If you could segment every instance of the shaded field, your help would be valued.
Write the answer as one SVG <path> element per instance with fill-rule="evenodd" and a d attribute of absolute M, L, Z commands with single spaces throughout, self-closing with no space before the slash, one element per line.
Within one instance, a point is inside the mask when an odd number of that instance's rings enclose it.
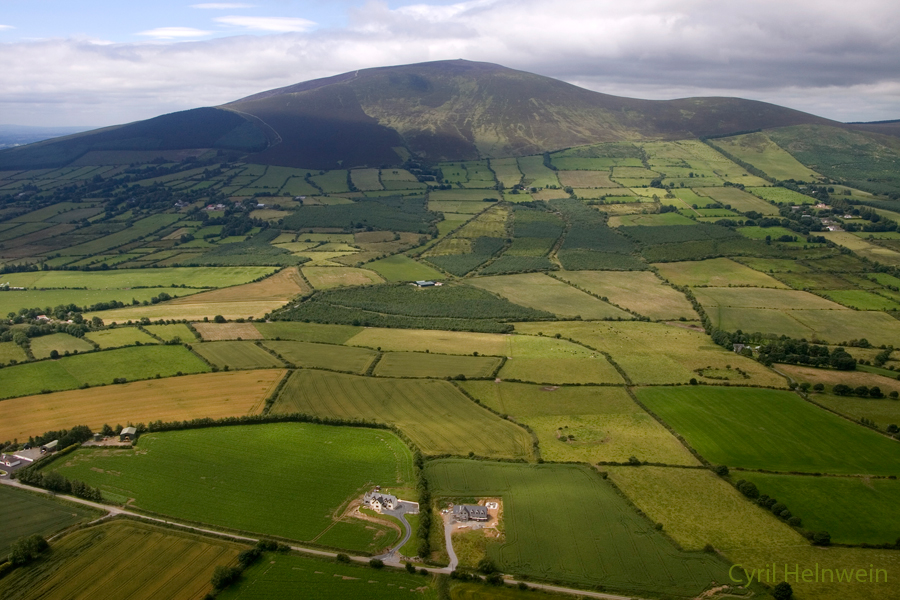
<path fill-rule="evenodd" d="M 257 369 L 277 367 L 284 367 L 283 363 L 266 351 L 250 341 L 221 341 L 196 344 L 192 346 L 192 350 L 214 365 L 220 368 L 237 369 Z"/>
<path fill-rule="evenodd" d="M 202 537 L 133 521 L 116 521 L 101 524 L 72 533 L 53 545 L 53 551 L 47 558 L 15 571 L 0 581 L 0 595 L 9 600 L 32 598 L 86 600 L 106 595 L 112 589 L 118 597 L 140 600 L 159 598 L 179 598 L 199 600 L 212 591 L 211 578 L 216 566 L 233 564 L 244 546 L 219 539 Z"/>
<path fill-rule="evenodd" d="M 0 503 L 4 508 L 4 525 L 0 533 L 0 556 L 6 559 L 10 545 L 20 538 L 36 534 L 47 537 L 59 531 L 92 517 L 99 516 L 99 513 L 86 508 L 70 504 L 63 504 L 41 494 L 32 493 L 6 486 L 0 486 Z"/>
<path fill-rule="evenodd" d="M 587 585 L 601 584 L 608 589 L 637 593 L 648 592 L 694 597 L 714 581 L 725 581 L 727 567 L 711 554 L 681 552 L 647 520 L 639 515 L 594 471 L 582 465 L 524 465 L 456 460 L 439 460 L 428 463 L 426 471 L 433 496 L 454 497 L 503 496 L 505 541 L 488 543 L 488 555 L 503 571 L 542 579 Z"/>
<path fill-rule="evenodd" d="M 810 400 L 854 420 L 867 419 L 872 422 L 880 429 L 884 430 L 891 424 L 900 426 L 900 403 L 890 399 L 879 399 L 851 397 L 820 393 L 810 394 Z"/>
<path fill-rule="evenodd" d="M 104 424 L 148 423 L 155 420 L 176 421 L 204 418 L 217 418 L 255 414 L 261 411 L 268 396 L 272 393 L 286 371 L 278 369 L 228 373 L 212 373 L 130 383 L 122 385 L 69 391 L 10 399 L 0 402 L 0 440 L 24 439 L 51 430 L 58 430 L 85 423 L 94 431 L 99 431 Z"/>
<path fill-rule="evenodd" d="M 113 383 L 114 378 L 122 378 L 129 380 L 147 379 L 158 376 L 167 377 L 181 373 L 201 373 L 209 371 L 209 366 L 182 346 L 157 346 L 128 347 L 126 348 L 69 356 L 54 360 L 35 362 L 8 367 L 3 370 L 4 385 L 0 393 L 5 398 L 39 393 L 45 390 L 58 391 L 77 388 L 85 384 L 93 386 Z"/>
<path fill-rule="evenodd" d="M 820 472 L 842 474 L 896 475 L 900 469 L 900 444 L 812 405 L 790 392 L 749 388 L 680 387 L 676 388 L 644 388 L 637 391 L 637 397 L 687 440 L 690 445 L 712 463 L 746 468 L 790 472 Z"/>
<path fill-rule="evenodd" d="M 697 286 L 726 287 L 730 285 L 752 286 L 770 288 L 787 288 L 784 284 L 770 276 L 750 268 L 727 258 L 717 258 L 707 260 L 678 262 L 658 263 L 653 265 L 659 269 L 661 275 L 676 285 L 687 286 Z"/>
<path fill-rule="evenodd" d="M 301 369 L 293 374 L 271 409 L 275 413 L 301 412 L 324 417 L 374 420 L 394 424 L 428 455 L 449 454 L 465 455 L 472 450 L 476 455 L 515 458 L 530 458 L 531 438 L 526 431 L 477 406 L 448 382 L 434 381 L 370 378 Z"/>
<path fill-rule="evenodd" d="M 289 362 L 295 365 L 306 368 L 317 368 L 358 373 L 364 373 L 376 357 L 378 353 L 366 349 L 335 345 L 313 343 L 298 341 L 267 341 L 263 344 L 269 348 Z"/>
<path fill-rule="evenodd" d="M 52 465 L 53 470 L 96 486 L 106 493 L 133 499 L 132 506 L 170 516 L 221 527 L 311 542 L 332 525 L 347 503 L 373 484 L 401 487 L 412 480 L 412 456 L 404 444 L 389 431 L 293 423 L 280 423 L 143 434 L 135 450 L 84 449 Z M 254 469 L 232 468 L 253 463 Z"/>
<path fill-rule="evenodd" d="M 582 271 L 572 272 L 565 271 L 558 273 L 558 277 L 590 292 L 595 295 L 608 298 L 613 303 L 655 320 L 676 319 L 683 317 L 692 320 L 698 317 L 690 303 L 682 293 L 666 285 L 650 272 L 590 271 Z"/>
<path fill-rule="evenodd" d="M 609 352 L 613 359 L 626 373 L 634 384 L 688 383 L 691 378 L 712 383 L 723 383 L 721 378 L 727 371 L 729 384 L 787 387 L 785 379 L 754 360 L 738 355 L 712 343 L 704 333 L 681 327 L 655 323 L 637 322 L 594 323 L 559 322 L 555 323 L 516 323 L 516 330 L 520 333 L 553 335 L 557 333 L 593 348 Z M 715 377 L 706 377 L 710 370 L 717 372 Z"/>
<path fill-rule="evenodd" d="M 743 474 L 739 476 L 755 483 L 760 491 L 786 505 L 792 514 L 802 519 L 804 528 L 814 531 L 829 531 L 832 542 L 848 544 L 879 544 L 894 543 L 900 535 L 900 516 L 896 509 L 900 500 L 900 482 L 895 480 L 840 477 L 812 477 L 755 473 Z"/>
<path fill-rule="evenodd" d="M 636 404 L 621 387 L 558 387 L 502 382 L 465 382 L 460 385 L 483 404 L 500 413 L 511 415 L 516 421 L 529 425 L 538 436 L 542 458 L 549 461 L 572 462 L 626 462 L 633 456 L 644 462 L 655 462 L 679 465 L 695 465 L 700 464 L 682 444 L 654 419 Z"/>
<path fill-rule="evenodd" d="M 95 314 L 107 322 L 123 322 L 129 320 L 139 320 L 146 317 L 152 320 L 165 319 L 176 319 L 199 320 L 205 317 L 211 318 L 217 315 L 221 315 L 228 319 L 254 317 L 260 317 L 273 310 L 282 306 L 295 296 L 308 293 L 310 290 L 295 267 L 290 267 L 260 281 L 201 293 L 153 305 L 118 309 L 85 315 L 89 318 Z"/>
<path fill-rule="evenodd" d="M 612 480 L 651 520 L 662 523 L 665 531 L 677 541 L 681 547 L 690 550 L 701 550 L 708 544 L 722 551 L 744 548 L 790 546 L 807 544 L 806 540 L 770 512 L 752 503 L 733 487 L 707 469 L 689 469 L 643 466 L 639 468 L 629 467 L 604 467 Z"/>
<path fill-rule="evenodd" d="M 437 378 L 455 377 L 461 375 L 470 378 L 483 378 L 492 375 L 500 364 L 500 359 L 493 357 L 485 357 L 431 354 L 412 352 L 390 352 L 383 355 L 373 373 L 380 377 L 414 377 Z"/>
<path fill-rule="evenodd" d="M 141 269 L 120 269 L 105 271 L 40 271 L 5 274 L 3 280 L 13 286 L 31 288 L 84 288 L 91 290 L 121 289 L 139 287 L 169 287 L 186 285 L 197 288 L 217 288 L 233 286 L 246 283 L 273 272 L 274 267 L 241 266 L 243 267 L 184 267 Z"/>
<path fill-rule="evenodd" d="M 345 600 L 349 598 L 366 598 L 372 600 L 391 600 L 408 597 L 417 599 L 423 597 L 422 591 L 430 588 L 431 578 L 390 570 L 375 570 L 359 564 L 344 564 L 297 554 L 289 555 L 265 555 L 264 560 L 245 571 L 240 581 L 216 596 L 224 600 L 265 600 L 289 597 L 295 598 L 312 597 L 323 600 Z"/>
<path fill-rule="evenodd" d="M 184 297 L 202 292 L 204 289 L 190 289 L 167 287 L 152 287 L 136 289 L 106 289 L 100 290 L 66 289 L 30 290 L 0 293 L 0 315 L 5 316 L 11 312 L 17 313 L 21 309 L 39 308 L 43 310 L 49 307 L 73 304 L 83 309 L 102 303 L 108 303 L 114 301 L 130 305 L 135 299 L 139 302 L 149 301 L 161 293 L 166 293 L 173 297 Z"/>
<path fill-rule="evenodd" d="M 634 318 L 630 314 L 560 281 L 541 273 L 529 273 L 525 274 L 474 278 L 469 281 L 473 285 L 500 295 L 515 303 L 566 317 L 580 316 L 584 319 L 622 318 L 627 319 Z"/>
<path fill-rule="evenodd" d="M 330 325 L 313 323 L 291 322 L 280 321 L 268 323 L 256 323 L 255 327 L 265 339 L 273 339 L 340 344 L 345 342 L 364 329 L 360 327 L 341 325 Z"/>

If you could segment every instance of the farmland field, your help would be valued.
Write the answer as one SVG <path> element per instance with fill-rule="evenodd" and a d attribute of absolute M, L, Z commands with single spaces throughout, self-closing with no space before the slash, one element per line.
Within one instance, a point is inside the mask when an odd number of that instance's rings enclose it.
<path fill-rule="evenodd" d="M 895 480 L 842 477 L 813 477 L 756 473 L 741 473 L 740 477 L 755 483 L 760 491 L 786 505 L 792 514 L 801 518 L 806 529 L 814 531 L 829 531 L 833 542 L 847 544 L 879 544 L 894 543 L 900 535 L 900 517 L 896 510 L 900 497 L 900 482 Z"/>
<path fill-rule="evenodd" d="M 484 355 L 500 356 L 509 354 L 511 336 L 500 334 L 409 329 L 403 330 L 370 327 L 372 328 L 357 328 L 358 333 L 342 341 L 350 345 L 377 348 L 389 351 L 435 352 L 439 354 L 470 354 L 474 352 Z"/>
<path fill-rule="evenodd" d="M 284 366 L 283 363 L 266 351 L 250 341 L 223 341 L 193 344 L 191 349 L 212 364 L 220 368 L 239 369 L 258 369 Z"/>
<path fill-rule="evenodd" d="M 871 386 L 878 386 L 886 396 L 891 391 L 900 391 L 900 382 L 894 377 L 889 377 L 865 372 L 859 369 L 852 371 L 842 371 L 827 369 L 819 369 L 801 365 L 779 364 L 777 368 L 800 383 L 805 382 L 812 384 L 823 383 L 829 391 L 833 385 L 842 383 L 855 388 L 860 385 Z M 879 400 L 871 399 L 862 401 L 878 405 Z M 854 402 L 853 398 L 848 397 L 843 400 L 849 403 Z M 858 349 L 850 348 L 851 353 L 858 353 Z"/>
<path fill-rule="evenodd" d="M 763 215 L 778 215 L 778 209 L 771 204 L 737 188 L 731 187 L 703 187 L 702 193 L 717 201 L 734 209 L 743 212 L 756 211 Z"/>
<path fill-rule="evenodd" d="M 382 278 L 376 273 L 370 270 L 350 267 L 307 267 L 303 269 L 303 273 L 314 289 L 330 289 L 338 287 L 366 285 L 383 282 Z"/>
<path fill-rule="evenodd" d="M 96 525 L 73 533 L 53 544 L 53 551 L 47 558 L 15 571 L 0 581 L 0 594 L 7 600 L 21 600 L 38 597 L 48 599 L 87 600 L 108 594 L 112 589 L 117 597 L 135 600 L 149 600 L 155 598 L 183 598 L 187 600 L 201 600 L 212 588 L 210 580 L 216 565 L 231 565 L 245 546 L 215 538 L 207 538 L 133 521 L 116 521 Z"/>
<path fill-rule="evenodd" d="M 262 335 L 253 323 L 216 323 L 198 322 L 192 324 L 201 337 L 205 341 L 242 340 L 249 340 L 262 339 Z"/>
<path fill-rule="evenodd" d="M 76 388 L 83 384 L 95 385 L 110 384 L 117 378 L 124 378 L 128 380 L 147 379 L 159 375 L 168 377 L 179 373 L 201 373 L 209 370 L 208 366 L 183 346 L 141 346 L 63 357 L 58 360 L 45 361 L 23 364 L 5 368 L 3 372 L 4 386 L 0 393 L 5 398 L 39 393 L 43 390 L 57 391 Z"/>
<path fill-rule="evenodd" d="M 767 201 L 783 205 L 793 205 L 814 204 L 815 200 L 811 197 L 791 190 L 783 187 L 748 187 L 746 190 Z"/>
<path fill-rule="evenodd" d="M 255 323 L 254 328 L 266 339 L 271 340 L 275 339 L 335 344 L 342 344 L 363 330 L 363 328 L 343 325 L 328 325 L 312 323 L 292 322 Z"/>
<path fill-rule="evenodd" d="M 523 465 L 455 460 L 440 460 L 429 463 L 426 470 L 433 496 L 457 497 L 503 496 L 506 541 L 488 543 L 488 554 L 504 571 L 581 585 L 602 585 L 608 589 L 638 593 L 649 590 L 682 596 L 697 595 L 714 581 L 725 581 L 727 566 L 709 554 L 682 552 L 653 527 L 652 523 L 639 515 L 595 472 L 582 465 Z"/>
<path fill-rule="evenodd" d="M 13 361 L 17 362 L 21 362 L 27 359 L 27 356 L 22 347 L 15 343 L 16 342 L 0 342 L 0 364 L 7 364 Z"/>
<path fill-rule="evenodd" d="M 841 474 L 897 475 L 900 470 L 900 445 L 876 433 L 838 417 L 804 401 L 791 392 L 746 388 L 730 388 L 691 387 L 669 388 L 658 387 L 637 389 L 637 397 L 685 438 L 691 446 L 712 463 L 745 468 L 792 472 L 819 472 Z"/>
<path fill-rule="evenodd" d="M 389 352 L 384 354 L 374 371 L 374 375 L 381 377 L 415 377 L 438 378 L 454 377 L 458 375 L 463 375 L 468 378 L 482 378 L 491 376 L 500 364 L 500 359 L 492 357 L 429 354 L 413 352 Z"/>
<path fill-rule="evenodd" d="M 314 343 L 299 341 L 265 341 L 264 346 L 270 349 L 287 361 L 295 365 L 306 368 L 316 368 L 358 373 L 363 374 L 376 357 L 378 353 L 366 349 L 335 345 Z"/>
<path fill-rule="evenodd" d="M 196 338 L 195 334 L 184 324 L 180 323 L 175 324 L 161 325 L 149 325 L 144 327 L 148 332 L 166 341 L 172 341 L 177 338 L 184 342 L 188 343 L 194 341 Z"/>
<path fill-rule="evenodd" d="M 104 424 L 148 423 L 155 420 L 178 421 L 202 418 L 219 418 L 259 413 L 286 371 L 274 369 L 240 372 L 214 373 L 150 380 L 83 390 L 75 390 L 10 399 L 0 402 L 0 440 L 26 439 L 47 431 L 68 428 L 80 423 L 87 425 L 94 431 L 99 431 Z"/>
<path fill-rule="evenodd" d="M 325 417 L 374 420 L 394 424 L 417 444 L 425 455 L 448 454 L 466 455 L 471 450 L 477 455 L 507 458 L 530 458 L 531 438 L 526 431 L 477 406 L 449 383 L 436 381 L 370 378 L 308 370 L 299 370 L 293 374 L 272 408 L 272 413 L 288 413 L 299 412 Z"/>
<path fill-rule="evenodd" d="M 810 400 L 833 411 L 846 416 L 854 420 L 865 418 L 875 423 L 878 428 L 884 430 L 891 424 L 900 425 L 900 403 L 888 398 L 879 399 L 838 396 L 830 394 L 817 393 L 810 396 Z M 875 384 L 882 385 L 881 390 L 891 389 L 887 386 L 883 386 L 880 377 L 875 376 L 868 380 L 865 385 Z M 892 385 L 896 389 L 900 386 Z"/>
<path fill-rule="evenodd" d="M 756 505 L 708 469 L 687 469 L 643 466 L 639 468 L 629 467 L 604 467 L 613 482 L 652 520 L 663 524 L 664 530 L 684 548 L 690 550 L 702 550 L 707 543 L 724 552 L 740 548 L 791 546 L 806 544 L 805 539 L 768 511 Z M 744 473 L 732 475 L 743 478 Z"/>
<path fill-rule="evenodd" d="M 88 333 L 85 338 L 99 345 L 101 349 L 114 348 L 138 344 L 158 344 L 157 340 L 135 327 L 123 327 Z M 182 339 L 187 342 L 192 340 L 193 334 Z M 173 327 L 171 326 L 161 326 L 164 327 Z M 189 332 L 185 326 L 185 330 Z"/>
<path fill-rule="evenodd" d="M 685 286 L 697 286 L 726 287 L 730 285 L 752 286 L 764 288 L 786 288 L 784 284 L 770 276 L 726 258 L 716 258 L 706 260 L 694 261 L 658 263 L 653 266 L 659 269 L 661 275 L 676 285 Z"/>
<path fill-rule="evenodd" d="M 671 287 L 665 285 L 651 272 L 594 271 L 580 271 L 572 272 L 564 271 L 557 274 L 558 277 L 597 296 L 609 298 L 610 302 L 655 320 L 686 318 L 695 320 L 698 316 L 684 295 Z"/>
<path fill-rule="evenodd" d="M 98 515 L 93 510 L 71 504 L 58 502 L 44 495 L 16 489 L 6 486 L 0 486 L 0 503 L 4 508 L 4 526 L 0 534 L 0 557 L 6 559 L 10 545 L 20 538 L 38 534 L 46 537 L 68 527 Z"/>
<path fill-rule="evenodd" d="M 366 598 L 370 600 L 394 600 L 398 598 L 430 598 L 429 594 L 422 594 L 423 589 L 428 589 L 431 582 L 430 578 L 392 570 L 376 570 L 357 564 L 344 564 L 297 554 L 285 555 L 270 555 L 246 571 L 239 582 L 218 595 L 221 600 L 265 600 L 288 597 L 294 598 L 311 597 L 321 600 L 344 600 L 350 598 Z"/>
<path fill-rule="evenodd" d="M 627 462 L 632 455 L 642 461 L 679 465 L 698 465 L 697 461 L 683 445 L 653 418 L 632 401 L 622 387 L 565 387 L 532 385 L 516 383 L 465 382 L 460 385 L 483 404 L 500 413 L 510 415 L 517 421 L 529 425 L 538 436 L 542 458 L 549 461 L 606 462 Z"/>
<path fill-rule="evenodd" d="M 390 257 L 378 260 L 368 264 L 367 267 L 380 275 L 387 281 L 404 281 L 431 280 L 443 278 L 443 274 L 428 266 L 418 262 L 402 254 L 398 254 Z"/>
<path fill-rule="evenodd" d="M 16 312 L 24 308 L 39 308 L 43 310 L 48 307 L 72 304 L 82 308 L 88 308 L 97 304 L 115 301 L 130 304 L 135 300 L 141 302 L 148 301 L 162 293 L 166 293 L 173 297 L 182 297 L 192 295 L 203 291 L 203 289 L 189 289 L 169 287 L 150 287 L 152 288 L 129 289 L 80 290 L 74 289 L 27 290 L 0 294 L 0 313 L 4 316 L 11 312 Z"/>
<path fill-rule="evenodd" d="M 271 267 L 248 267 L 190 267 L 147 269 L 129 269 L 87 272 L 79 271 L 39 271 L 7 274 L 3 276 L 4 282 L 9 281 L 12 286 L 19 286 L 31 289 L 85 288 L 91 290 L 118 289 L 131 288 L 136 286 L 149 287 L 170 287 L 184 285 L 200 288 L 213 288 L 228 287 L 246 283 L 276 271 Z"/>
<path fill-rule="evenodd" d="M 598 384 L 607 383 L 620 384 L 624 382 L 620 374 L 600 353 L 569 341 L 540 336 L 516 335 L 509 338 L 508 360 L 498 374 L 499 378 L 539 383 L 560 384 Z"/>
<path fill-rule="evenodd" d="M 716 139 L 713 143 L 739 159 L 754 166 L 776 180 L 817 181 L 820 176 L 816 173 L 802 164 L 795 158 L 776 144 L 763 132 L 754 133 L 725 138 Z"/>
<path fill-rule="evenodd" d="M 471 280 L 471 284 L 502 296 L 515 303 L 546 311 L 565 317 L 581 316 L 583 319 L 632 318 L 630 314 L 560 281 L 540 273 L 475 278 Z"/>
<path fill-rule="evenodd" d="M 35 358 L 41 359 L 49 357 L 52 351 L 56 350 L 60 356 L 72 353 L 87 352 L 94 350 L 94 347 L 88 342 L 65 333 L 58 333 L 31 339 L 30 347 Z"/>
<path fill-rule="evenodd" d="M 787 383 L 784 378 L 755 361 L 735 354 L 711 343 L 703 333 L 676 326 L 641 322 L 556 323 L 518 323 L 515 331 L 533 334 L 542 332 L 546 335 L 558 334 L 597 349 L 607 351 L 635 384 L 689 383 L 691 378 L 717 384 L 720 380 L 705 377 L 704 372 L 709 368 L 723 373 L 730 366 L 734 366 L 730 383 L 740 385 L 757 385 L 786 387 Z M 745 375 L 738 372 L 738 367 Z"/>
<path fill-rule="evenodd" d="M 163 319 L 178 319 L 199 320 L 205 317 L 211 318 L 219 314 L 230 319 L 237 318 L 260 317 L 272 310 L 282 306 L 295 296 L 308 293 L 309 289 L 295 268 L 287 268 L 260 281 L 201 293 L 149 306 L 132 307 L 94 313 L 85 316 L 98 316 L 107 323 L 148 318 L 152 320 Z"/>
<path fill-rule="evenodd" d="M 403 487 L 412 480 L 412 456 L 404 444 L 389 431 L 295 423 L 280 423 L 143 434 L 135 450 L 80 450 L 63 461 L 53 463 L 52 469 L 72 478 L 78 478 L 111 494 L 134 499 L 134 507 L 174 517 L 239 530 L 310 542 L 326 531 L 347 502 L 374 484 Z M 231 468 L 252 463 L 253 469 Z M 206 501 L 213 494 L 217 502 Z"/>

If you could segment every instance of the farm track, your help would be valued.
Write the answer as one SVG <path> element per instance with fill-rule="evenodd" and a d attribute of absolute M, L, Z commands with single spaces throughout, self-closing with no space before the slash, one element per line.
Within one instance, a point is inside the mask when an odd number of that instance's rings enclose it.
<path fill-rule="evenodd" d="M 71 496 L 60 495 L 49 491 L 24 485 L 17 481 L 2 477 L 0 484 L 44 494 L 53 497 L 62 497 L 69 501 L 106 512 L 106 515 L 87 524 L 93 525 L 106 520 L 121 516 L 164 525 L 194 532 L 251 544 L 258 542 L 260 538 L 245 536 L 189 525 L 173 520 L 153 517 L 129 510 L 85 500 Z M 546 591 L 602 600 L 643 600 L 632 594 L 624 596 L 537 583 L 529 581 L 525 583 L 530 587 Z M 322 557 L 335 558 L 338 553 L 291 545 L 290 550 Z M 385 564 L 398 568 L 404 567 L 404 562 L 396 558 L 396 553 L 406 540 L 401 540 L 384 560 Z M 441 568 L 426 568 L 431 574 L 450 574 L 452 570 L 450 566 Z M 360 556 L 349 556 L 354 562 L 368 564 L 370 557 Z M 518 584 L 518 580 L 507 578 L 504 583 L 514 586 Z M 452 547 L 448 539 L 448 550 L 452 552 Z"/>

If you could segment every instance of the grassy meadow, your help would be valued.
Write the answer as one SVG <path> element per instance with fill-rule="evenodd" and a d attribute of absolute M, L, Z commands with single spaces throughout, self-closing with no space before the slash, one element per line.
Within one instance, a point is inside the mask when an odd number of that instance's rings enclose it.
<path fill-rule="evenodd" d="M 62 503 L 46 496 L 5 486 L 0 486 L 0 502 L 3 506 L 5 515 L 3 528 L 0 532 L 0 557 L 6 558 L 10 546 L 20 538 L 36 534 L 47 537 L 76 524 L 97 517 L 99 513 L 88 508 L 67 503 Z"/>

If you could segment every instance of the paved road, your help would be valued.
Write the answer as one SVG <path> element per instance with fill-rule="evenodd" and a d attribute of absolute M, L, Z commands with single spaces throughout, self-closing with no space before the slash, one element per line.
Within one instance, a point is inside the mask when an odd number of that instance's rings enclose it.
<path fill-rule="evenodd" d="M 442 516 L 444 527 L 446 548 L 450 561 L 449 565 L 447 568 L 448 572 L 451 572 L 457 568 L 459 562 L 452 545 L 452 528 L 453 522 L 451 513 L 448 513 Z"/>
<path fill-rule="evenodd" d="M 50 491 L 25 485 L 16 480 L 11 480 L 7 477 L 0 477 L 0 484 L 58 497 L 105 512 L 104 516 L 94 521 L 94 523 L 117 516 L 126 516 L 146 521 L 160 523 L 186 530 L 232 539 L 238 541 L 254 544 L 260 539 L 195 526 L 157 517 L 153 517 L 121 508 L 102 504 L 70 496 L 61 495 Z M 622 596 L 530 582 L 525 582 L 529 587 L 560 593 L 603 600 L 641 600 L 636 596 Z M 445 515 L 445 536 L 450 562 L 449 567 L 439 568 L 426 568 L 431 574 L 448 574 L 457 568 L 458 562 L 450 540 L 451 530 L 446 519 L 449 515 Z M 396 558 L 395 553 L 411 536 L 411 528 L 404 515 L 400 516 L 407 529 L 407 535 L 383 560 L 385 564 L 396 567 L 404 567 L 403 562 Z M 318 556 L 335 558 L 338 553 L 291 545 L 291 550 Z M 351 561 L 367 564 L 371 557 L 350 556 Z M 505 583 L 516 586 L 520 581 L 508 578 Z"/>

